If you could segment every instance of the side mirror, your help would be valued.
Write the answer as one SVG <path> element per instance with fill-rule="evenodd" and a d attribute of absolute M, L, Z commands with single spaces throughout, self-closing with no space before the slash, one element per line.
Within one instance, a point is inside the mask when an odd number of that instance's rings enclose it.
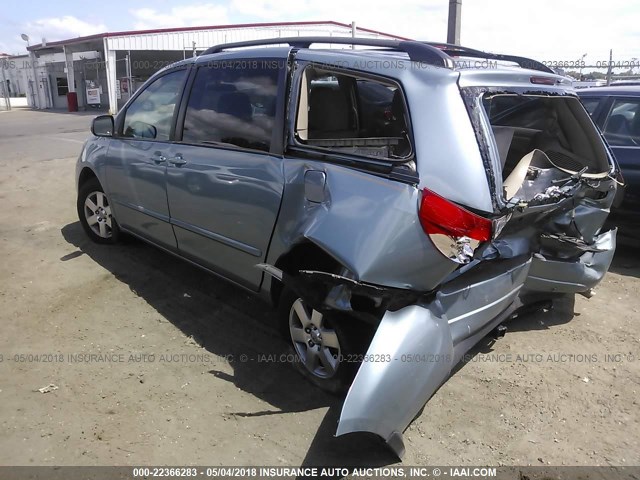
<path fill-rule="evenodd" d="M 109 137 L 113 136 L 114 128 L 114 118 L 110 115 L 101 115 L 96 117 L 92 120 L 91 129 L 91 133 L 96 136 L 101 137 Z"/>

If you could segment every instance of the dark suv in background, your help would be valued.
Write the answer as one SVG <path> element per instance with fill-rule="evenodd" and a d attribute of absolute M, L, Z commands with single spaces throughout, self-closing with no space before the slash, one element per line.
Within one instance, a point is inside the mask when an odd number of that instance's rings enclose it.
<path fill-rule="evenodd" d="M 638 222 L 638 213 L 640 209 L 640 85 L 638 86 L 618 86 L 590 88 L 578 91 L 581 100 L 594 121 L 601 129 L 615 156 L 621 169 L 625 184 L 625 188 L 620 190 L 619 206 L 612 208 L 610 223 L 620 225 L 620 235 L 627 236 L 632 236 L 636 239 L 640 238 L 640 222 Z"/>

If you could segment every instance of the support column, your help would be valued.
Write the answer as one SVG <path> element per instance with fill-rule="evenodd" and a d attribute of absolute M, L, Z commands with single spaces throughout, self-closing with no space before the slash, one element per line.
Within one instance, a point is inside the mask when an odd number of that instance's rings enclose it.
<path fill-rule="evenodd" d="M 109 114 L 116 115 L 118 111 L 116 84 L 117 80 L 116 67 L 116 52 L 108 49 L 107 40 L 105 37 L 104 42 L 104 48 L 106 67 L 108 96 L 109 102 Z"/>
<path fill-rule="evenodd" d="M 449 11 L 448 24 L 447 43 L 451 44 L 460 45 L 461 16 L 462 0 L 449 0 Z"/>
<path fill-rule="evenodd" d="M 352 21 L 351 26 L 351 34 L 352 38 L 356 38 L 356 22 L 354 21 Z M 352 49 L 355 49 L 355 45 L 352 44 Z"/>
<path fill-rule="evenodd" d="M 7 86 L 7 80 L 5 70 L 9 69 L 8 68 L 8 59 L 0 59 L 0 70 L 2 74 L 1 77 L 2 84 L 0 87 L 0 96 L 4 97 L 0 99 L 5 105 L 6 110 L 11 110 L 10 95 Z"/>
<path fill-rule="evenodd" d="M 31 73 L 33 76 L 31 84 L 32 92 L 32 103 L 31 107 L 37 109 L 41 109 L 46 108 L 46 103 L 42 103 L 41 92 L 42 88 L 37 75 L 36 67 L 37 61 L 36 56 L 34 52 L 30 51 L 29 54 L 29 60 L 31 68 Z"/>
<path fill-rule="evenodd" d="M 65 56 L 66 76 L 67 76 L 68 90 L 70 92 L 76 92 L 75 83 L 75 76 L 74 67 L 73 56 L 72 52 L 67 51 L 66 46 L 63 46 Z"/>

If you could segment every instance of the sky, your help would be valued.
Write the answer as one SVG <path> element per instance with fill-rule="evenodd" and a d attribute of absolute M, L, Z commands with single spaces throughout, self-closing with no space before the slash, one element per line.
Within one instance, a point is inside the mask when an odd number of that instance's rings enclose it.
<path fill-rule="evenodd" d="M 29 35 L 32 43 L 40 43 L 42 37 L 52 41 L 105 32 L 154 28 L 288 21 L 331 20 L 347 23 L 355 21 L 357 25 L 419 40 L 446 41 L 448 0 L 226 0 L 197 1 L 193 0 L 108 0 L 104 2 L 61 0 L 26 0 L 21 2 L 4 0 L 0 13 L 0 53 L 25 53 L 26 44 L 20 37 L 21 32 Z M 586 53 L 585 63 L 590 64 L 608 60 L 609 49 L 613 49 L 615 60 L 629 60 L 640 57 L 640 0 L 617 0 L 610 2 L 599 0 L 539 0 L 526 2 L 515 0 L 462 0 L 461 45 L 492 52 L 528 56 L 543 61 L 577 61 Z"/>

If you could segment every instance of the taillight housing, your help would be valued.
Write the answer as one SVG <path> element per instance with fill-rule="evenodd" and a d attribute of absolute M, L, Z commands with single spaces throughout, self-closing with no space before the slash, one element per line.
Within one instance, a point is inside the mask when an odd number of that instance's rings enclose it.
<path fill-rule="evenodd" d="M 427 189 L 423 189 L 418 214 L 422 228 L 430 237 L 436 247 L 446 256 L 461 263 L 468 263 L 473 255 L 473 250 L 479 243 L 491 240 L 492 236 L 493 224 L 492 220 L 480 216 L 467 210 Z"/>
<path fill-rule="evenodd" d="M 558 83 L 556 79 L 552 77 L 538 76 L 534 76 L 530 77 L 530 79 L 531 84 L 548 85 L 554 85 Z"/>

